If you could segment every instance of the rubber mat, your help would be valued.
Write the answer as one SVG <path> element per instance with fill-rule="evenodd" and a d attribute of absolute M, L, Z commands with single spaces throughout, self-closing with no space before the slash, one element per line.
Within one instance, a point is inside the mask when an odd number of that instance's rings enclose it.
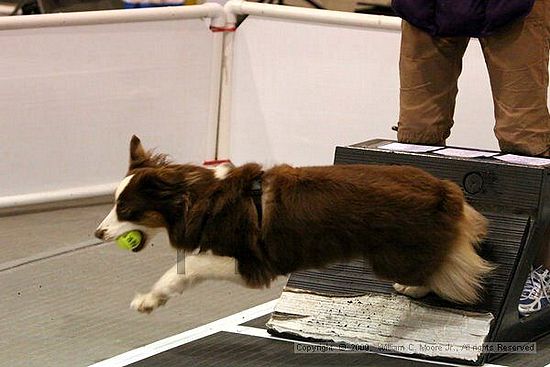
<path fill-rule="evenodd" d="M 433 364 L 394 358 L 374 354 L 362 353 L 307 353 L 297 352 L 303 344 L 269 339 L 239 334 L 221 332 L 210 336 L 181 346 L 159 354 L 133 364 L 128 365 L 134 367 L 149 367 L 153 366 L 172 367 L 180 366 L 207 367 L 233 367 L 282 366 L 298 366 L 302 367 L 313 366 L 317 367 L 334 366 L 366 366 L 389 367 L 422 367 L 433 366 Z"/>

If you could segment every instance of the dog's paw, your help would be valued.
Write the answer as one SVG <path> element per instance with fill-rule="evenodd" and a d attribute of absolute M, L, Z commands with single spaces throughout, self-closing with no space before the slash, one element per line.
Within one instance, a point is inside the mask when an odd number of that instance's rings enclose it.
<path fill-rule="evenodd" d="M 132 301 L 130 305 L 130 308 L 139 312 L 148 314 L 160 306 L 164 305 L 167 301 L 167 298 L 158 296 L 151 293 L 145 294 L 137 294 Z"/>
<path fill-rule="evenodd" d="M 398 292 L 413 298 L 421 298 L 427 295 L 430 291 L 430 289 L 426 287 L 420 286 L 406 286 L 398 283 L 394 283 L 393 288 Z"/>

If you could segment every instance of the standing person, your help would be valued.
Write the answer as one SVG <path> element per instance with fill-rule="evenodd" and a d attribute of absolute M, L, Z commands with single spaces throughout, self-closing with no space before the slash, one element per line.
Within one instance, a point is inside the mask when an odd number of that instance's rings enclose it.
<path fill-rule="evenodd" d="M 400 72 L 400 108 L 397 137 L 399 142 L 444 145 L 454 123 L 453 118 L 457 91 L 457 81 L 462 69 L 462 59 L 471 36 L 479 39 L 488 69 L 494 105 L 495 122 L 494 131 L 503 152 L 537 156 L 550 157 L 550 117 L 548 109 L 548 73 L 550 38 L 550 0 L 392 0 L 392 8 L 403 20 L 399 68 Z M 550 247 L 547 247 L 543 264 L 532 271 L 528 278 L 520 300 L 519 311 L 524 316 L 550 305 Z"/>

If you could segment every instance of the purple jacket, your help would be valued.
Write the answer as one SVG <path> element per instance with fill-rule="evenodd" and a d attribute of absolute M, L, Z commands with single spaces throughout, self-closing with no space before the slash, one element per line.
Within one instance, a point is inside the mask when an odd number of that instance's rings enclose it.
<path fill-rule="evenodd" d="M 461 36 L 482 37 L 490 34 L 500 27 L 520 18 L 525 17 L 531 10 L 535 0 L 392 0 L 392 7 L 399 16 L 415 26 L 424 30 L 434 36 Z"/>

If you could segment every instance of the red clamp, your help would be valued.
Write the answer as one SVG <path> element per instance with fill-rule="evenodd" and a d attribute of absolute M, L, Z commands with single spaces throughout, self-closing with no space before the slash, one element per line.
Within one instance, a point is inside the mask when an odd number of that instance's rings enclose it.
<path fill-rule="evenodd" d="M 210 26 L 210 30 L 213 32 L 235 32 L 237 28 L 234 26 L 226 27 L 222 27 Z"/>
<path fill-rule="evenodd" d="M 220 160 L 208 160 L 203 162 L 203 165 L 206 166 L 215 166 L 227 163 L 232 164 L 230 159 L 222 159 Z"/>

